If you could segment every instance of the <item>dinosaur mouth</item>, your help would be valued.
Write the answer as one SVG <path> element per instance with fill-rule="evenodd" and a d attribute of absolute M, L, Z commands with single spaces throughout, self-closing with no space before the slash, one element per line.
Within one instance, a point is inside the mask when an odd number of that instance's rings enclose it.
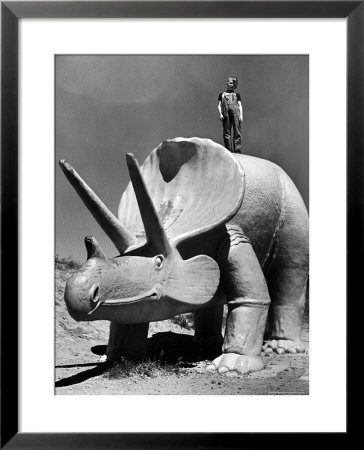
<path fill-rule="evenodd" d="M 136 303 L 141 301 L 145 301 L 152 302 L 157 301 L 161 298 L 162 294 L 162 286 L 158 284 L 151 289 L 145 292 L 132 297 L 128 297 L 115 299 L 108 299 L 101 301 L 98 291 L 92 293 L 90 300 L 93 304 L 93 309 L 87 314 L 91 315 L 101 306 L 117 306 L 131 304 Z"/>

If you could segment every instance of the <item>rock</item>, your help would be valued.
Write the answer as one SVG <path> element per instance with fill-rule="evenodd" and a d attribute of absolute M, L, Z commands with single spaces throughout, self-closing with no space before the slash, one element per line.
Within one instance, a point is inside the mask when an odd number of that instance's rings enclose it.
<path fill-rule="evenodd" d="M 278 346 L 277 343 L 277 341 L 276 340 L 272 340 L 269 345 L 269 347 L 273 349 L 274 350 L 276 350 Z"/>

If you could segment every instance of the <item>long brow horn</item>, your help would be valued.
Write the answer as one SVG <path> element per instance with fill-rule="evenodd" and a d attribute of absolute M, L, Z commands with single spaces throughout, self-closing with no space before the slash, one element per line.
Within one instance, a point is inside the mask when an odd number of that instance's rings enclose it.
<path fill-rule="evenodd" d="M 60 160 L 59 163 L 65 175 L 91 213 L 96 220 L 111 240 L 117 249 L 121 254 L 124 253 L 127 248 L 135 243 L 135 239 L 132 235 L 109 210 L 106 206 L 100 199 L 82 179 L 69 163 L 64 160 Z"/>
<path fill-rule="evenodd" d="M 132 153 L 127 153 L 126 159 L 130 176 L 140 211 L 148 243 L 163 254 L 168 254 L 172 252 L 172 250 L 165 231 L 161 223 L 158 215 L 141 173 L 140 167 L 136 159 Z"/>

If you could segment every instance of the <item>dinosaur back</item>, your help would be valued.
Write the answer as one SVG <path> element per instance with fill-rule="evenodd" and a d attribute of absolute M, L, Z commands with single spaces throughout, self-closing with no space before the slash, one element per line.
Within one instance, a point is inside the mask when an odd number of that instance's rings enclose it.
<path fill-rule="evenodd" d="M 251 241 L 256 254 L 261 264 L 264 264 L 272 251 L 275 239 L 284 223 L 285 208 L 286 200 L 285 179 L 289 177 L 280 167 L 270 161 L 246 155 L 233 154 L 235 158 L 244 169 L 246 185 L 244 201 L 236 215 L 232 218 L 231 222 L 240 226 Z"/>

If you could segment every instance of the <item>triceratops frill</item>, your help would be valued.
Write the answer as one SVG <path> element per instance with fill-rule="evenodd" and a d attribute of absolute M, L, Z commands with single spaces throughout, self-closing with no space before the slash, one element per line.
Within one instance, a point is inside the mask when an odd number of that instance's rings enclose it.
<path fill-rule="evenodd" d="M 71 167 L 64 161 L 59 162 L 63 171 L 88 208 L 121 254 L 109 260 L 93 237 L 85 238 L 88 260 L 66 285 L 65 298 L 69 312 L 77 320 L 111 320 L 107 354 L 108 360 L 145 355 L 149 321 L 163 320 L 185 312 L 195 312 L 195 335 L 199 342 L 222 343 L 221 329 L 222 305 L 227 300 L 228 312 L 222 355 L 212 362 L 210 369 L 247 371 L 260 369 L 262 365 L 259 355 L 271 300 L 269 338 L 283 343 L 280 347 L 295 351 L 301 351 L 300 335 L 308 268 L 308 227 L 307 212 L 300 196 L 289 177 L 278 167 L 270 162 L 243 155 L 233 155 L 211 140 L 195 138 L 178 138 L 164 142 L 154 150 L 140 168 L 132 154 L 126 155 L 131 181 L 122 196 L 116 218 Z"/>

